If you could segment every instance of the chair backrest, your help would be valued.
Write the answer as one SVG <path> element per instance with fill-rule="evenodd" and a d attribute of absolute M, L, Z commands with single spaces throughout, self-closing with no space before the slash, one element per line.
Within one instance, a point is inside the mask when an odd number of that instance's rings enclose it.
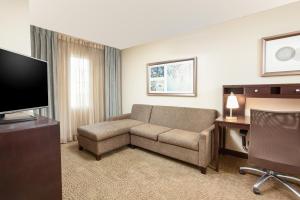
<path fill-rule="evenodd" d="M 147 123 L 149 122 L 151 114 L 152 108 L 154 106 L 148 105 L 138 104 L 134 104 L 132 107 L 132 109 L 130 117 L 132 119 L 140 121 Z"/>
<path fill-rule="evenodd" d="M 284 173 L 293 174 L 300 174 L 300 112 L 277 112 L 271 111 L 251 110 L 250 144 L 249 149 L 249 162 L 259 167 L 268 169 Z"/>
<path fill-rule="evenodd" d="M 210 127 L 214 122 L 217 116 L 217 111 L 212 109 L 192 108 L 179 107 L 163 106 L 153 106 L 152 112 L 150 120 L 150 123 L 168 127 L 170 128 L 187 130 L 188 131 L 200 132 L 205 129 Z"/>

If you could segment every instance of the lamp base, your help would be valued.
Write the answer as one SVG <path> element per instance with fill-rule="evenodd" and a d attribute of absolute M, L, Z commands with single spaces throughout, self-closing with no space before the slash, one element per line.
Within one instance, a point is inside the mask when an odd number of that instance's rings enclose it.
<path fill-rule="evenodd" d="M 226 120 L 237 120 L 237 119 L 236 115 L 235 117 L 230 116 L 226 116 Z"/>

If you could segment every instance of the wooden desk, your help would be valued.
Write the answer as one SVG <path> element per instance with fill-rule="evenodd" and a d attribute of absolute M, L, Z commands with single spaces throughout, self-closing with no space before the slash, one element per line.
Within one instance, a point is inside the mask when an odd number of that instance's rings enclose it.
<path fill-rule="evenodd" d="M 245 116 L 246 103 L 248 98 L 271 98 L 294 99 L 300 99 L 300 83 L 296 83 L 294 84 L 275 84 L 241 85 L 223 85 L 223 112 L 222 112 L 224 116 L 229 115 L 229 111 L 226 107 L 228 96 L 233 92 L 237 98 L 239 104 L 239 108 L 233 110 L 233 116 Z M 226 149 L 225 142 L 226 136 L 225 132 L 227 128 L 237 128 L 241 130 L 240 133 L 245 136 L 250 126 L 250 121 L 249 117 L 240 117 L 235 121 L 226 120 L 224 117 L 221 117 L 216 120 L 216 129 L 215 140 L 214 140 L 217 145 L 215 145 L 215 153 L 214 163 L 218 169 L 219 152 L 222 153 L 229 154 L 234 156 L 243 157 L 247 158 L 247 154 L 231 150 Z"/>
<path fill-rule="evenodd" d="M 222 153 L 226 153 L 230 151 L 226 149 L 226 128 L 236 128 L 240 129 L 242 133 L 246 133 L 249 131 L 250 127 L 250 119 L 251 118 L 242 116 L 240 118 L 239 116 L 237 120 L 228 120 L 224 117 L 222 116 L 218 118 L 217 118 L 215 122 L 215 135 L 214 150 L 215 154 L 216 170 L 217 172 L 219 169 L 219 154 Z M 239 155 L 235 155 L 241 157 L 243 156 Z"/>

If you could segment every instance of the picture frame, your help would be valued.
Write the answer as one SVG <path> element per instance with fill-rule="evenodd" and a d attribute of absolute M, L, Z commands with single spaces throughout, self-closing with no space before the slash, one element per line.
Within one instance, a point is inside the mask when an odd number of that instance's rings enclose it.
<path fill-rule="evenodd" d="M 146 69 L 147 73 L 147 95 L 152 96 L 180 96 L 193 97 L 197 96 L 197 57 L 182 59 L 164 61 L 160 62 L 148 63 Z"/>
<path fill-rule="evenodd" d="M 261 76 L 265 77 L 270 76 L 277 76 L 296 75 L 300 75 L 300 32 L 294 32 L 290 33 L 278 35 L 262 38 L 262 55 L 261 72 Z"/>

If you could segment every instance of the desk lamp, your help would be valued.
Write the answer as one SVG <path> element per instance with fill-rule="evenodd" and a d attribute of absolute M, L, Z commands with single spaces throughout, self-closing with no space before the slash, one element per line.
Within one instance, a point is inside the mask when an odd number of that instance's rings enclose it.
<path fill-rule="evenodd" d="M 232 91 L 229 97 L 228 95 L 226 107 L 229 109 L 230 109 L 230 116 L 226 116 L 226 119 L 231 120 L 237 120 L 237 119 L 236 115 L 234 118 L 232 115 L 232 110 L 235 109 L 239 108 L 239 106 L 237 98 L 234 94 Z"/>

